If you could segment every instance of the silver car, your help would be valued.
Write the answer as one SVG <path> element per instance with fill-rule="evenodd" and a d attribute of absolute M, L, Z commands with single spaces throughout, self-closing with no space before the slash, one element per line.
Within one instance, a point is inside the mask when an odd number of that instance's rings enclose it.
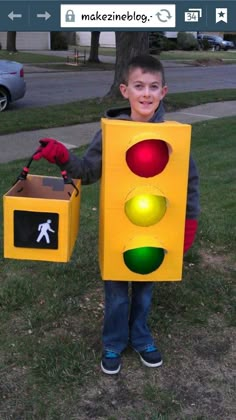
<path fill-rule="evenodd" d="M 6 110 L 11 102 L 13 102 L 23 97 L 24 97 L 26 89 L 26 84 L 24 78 L 24 70 L 22 64 L 14 61 L 4 60 L 0 60 L 0 112 Z"/>

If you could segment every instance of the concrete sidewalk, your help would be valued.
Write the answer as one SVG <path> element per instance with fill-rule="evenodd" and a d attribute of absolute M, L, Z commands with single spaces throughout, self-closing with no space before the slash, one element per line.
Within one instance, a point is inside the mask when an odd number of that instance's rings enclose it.
<path fill-rule="evenodd" d="M 45 129 L 18 133 L 0 136 L 1 153 L 0 156 L 0 163 L 6 163 L 14 160 L 27 158 L 33 154 L 37 148 L 39 138 L 48 137 L 54 138 L 64 143 L 70 149 L 75 148 L 90 143 L 95 133 L 100 127 L 100 122 L 94 122 L 96 123 L 80 124 L 70 126 Z M 227 116 L 236 116 L 236 101 L 230 101 L 226 102 L 210 103 L 181 110 L 176 112 L 166 113 L 166 121 L 174 121 L 191 124 L 195 122 L 220 118 Z"/>

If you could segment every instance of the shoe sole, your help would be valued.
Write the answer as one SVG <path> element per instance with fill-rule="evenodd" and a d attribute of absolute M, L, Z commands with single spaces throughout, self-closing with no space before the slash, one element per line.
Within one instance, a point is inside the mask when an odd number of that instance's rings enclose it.
<path fill-rule="evenodd" d="M 139 354 L 140 359 L 143 364 L 148 367 L 160 367 L 163 363 L 162 359 L 160 362 L 153 364 L 149 363 L 143 359 L 141 355 Z"/>
<path fill-rule="evenodd" d="M 109 375 L 113 375 L 119 373 L 120 369 L 121 369 L 121 365 L 119 366 L 117 370 L 115 370 L 111 371 L 104 368 L 102 362 L 101 363 L 101 370 L 105 373 Z"/>

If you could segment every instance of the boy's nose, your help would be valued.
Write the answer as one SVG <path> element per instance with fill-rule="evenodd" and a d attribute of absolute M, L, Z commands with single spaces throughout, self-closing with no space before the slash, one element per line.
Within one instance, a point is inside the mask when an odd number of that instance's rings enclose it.
<path fill-rule="evenodd" d="M 145 87 L 144 90 L 144 96 L 146 97 L 150 95 L 150 91 L 149 87 Z"/>

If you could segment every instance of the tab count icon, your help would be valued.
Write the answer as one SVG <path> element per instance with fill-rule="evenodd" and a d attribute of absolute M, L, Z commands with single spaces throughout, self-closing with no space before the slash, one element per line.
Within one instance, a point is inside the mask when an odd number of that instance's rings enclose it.
<path fill-rule="evenodd" d="M 198 19 L 202 17 L 202 10 L 200 7 L 199 9 L 195 8 L 189 8 L 184 14 L 184 21 L 187 22 L 197 22 L 200 20 Z"/>

